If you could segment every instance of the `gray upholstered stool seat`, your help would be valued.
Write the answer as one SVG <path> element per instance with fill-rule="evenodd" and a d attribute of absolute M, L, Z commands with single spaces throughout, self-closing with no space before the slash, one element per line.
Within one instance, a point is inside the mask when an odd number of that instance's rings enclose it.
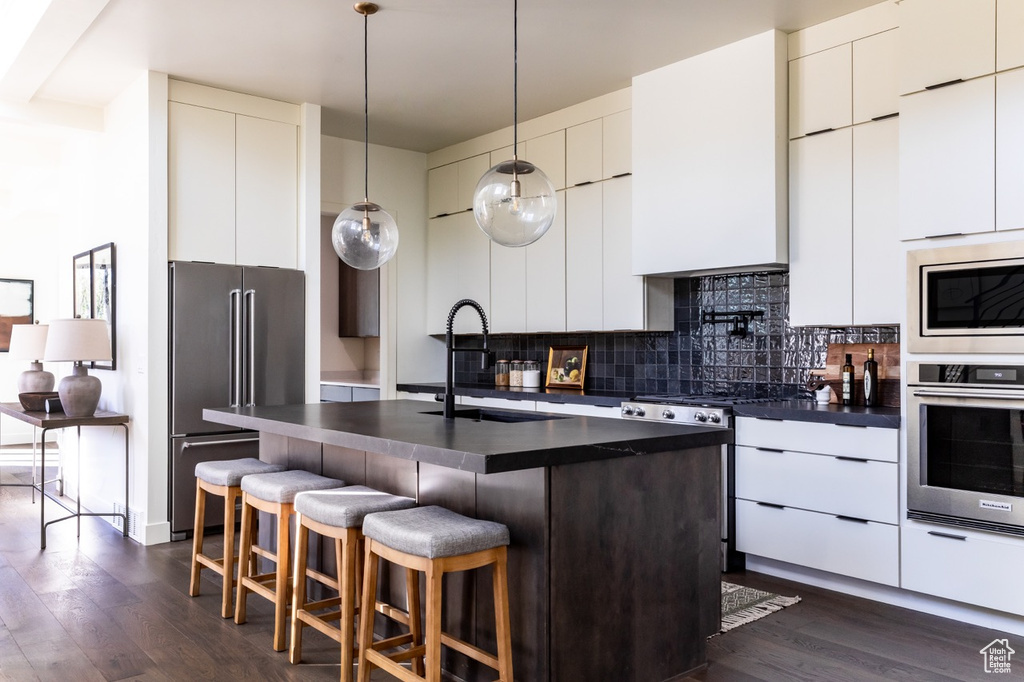
<path fill-rule="evenodd" d="M 416 508 L 367 516 L 363 524 L 364 535 L 400 552 L 432 559 L 473 553 L 509 544 L 509 533 L 507 527 L 499 523 L 466 517 L 439 506 L 426 506 Z"/>
<path fill-rule="evenodd" d="M 248 593 L 251 591 L 271 601 L 275 606 L 274 651 L 283 651 L 286 647 L 286 621 L 289 603 L 289 590 L 288 581 L 291 564 L 289 520 L 294 510 L 293 503 L 296 494 L 303 491 L 343 487 L 345 482 L 300 470 L 287 470 L 277 472 L 246 475 L 241 480 L 242 510 L 240 555 L 251 559 L 238 561 L 238 589 L 235 605 L 235 622 L 240 625 L 246 621 L 246 604 Z M 266 512 L 277 517 L 276 547 L 273 551 L 254 543 L 255 511 Z M 257 574 L 257 554 L 275 563 L 275 571 L 264 574 Z"/>
<path fill-rule="evenodd" d="M 364 519 L 368 514 L 412 508 L 417 503 L 413 499 L 386 493 L 360 485 L 323 490 L 300 492 L 294 498 L 294 509 L 297 515 L 296 546 L 293 567 L 294 580 L 293 585 L 290 661 L 295 664 L 301 661 L 303 628 L 309 625 L 341 644 L 341 682 L 351 682 L 354 659 L 354 623 L 358 608 L 361 558 L 363 542 L 361 530 Z M 310 530 L 320 535 L 325 550 L 329 548 L 328 540 L 333 539 L 337 577 L 309 568 L 307 556 Z M 390 608 L 385 615 L 409 628 L 411 633 L 391 638 L 392 644 L 409 643 L 419 637 L 419 621 L 411 622 L 406 613 Z M 313 595 L 322 594 L 323 589 L 311 593 L 307 588 L 308 579 L 336 592 L 337 596 L 316 599 Z M 406 574 L 418 580 L 414 572 Z"/>
<path fill-rule="evenodd" d="M 222 617 L 227 618 L 232 615 L 232 592 L 235 581 L 234 563 L 237 559 L 234 553 L 235 503 L 242 493 L 240 483 L 243 476 L 250 474 L 282 471 L 285 467 L 251 458 L 200 462 L 195 466 L 196 486 L 195 515 L 193 534 L 193 548 L 191 564 L 190 596 L 198 596 L 200 592 L 200 572 L 205 567 L 222 576 Z M 223 518 L 224 536 L 222 556 L 216 557 L 205 555 L 203 549 L 207 494 L 223 498 L 224 504 Z"/>
<path fill-rule="evenodd" d="M 379 668 L 402 680 L 438 681 L 442 679 L 442 644 L 498 671 L 499 682 L 513 682 L 511 635 L 507 577 L 507 555 L 510 539 L 507 527 L 499 523 L 469 518 L 439 506 L 427 506 L 402 510 L 369 514 L 364 519 L 365 564 L 360 608 L 365 614 L 375 606 L 379 560 L 383 559 L 406 569 L 409 588 L 409 621 L 419 623 L 418 577 L 408 575 L 418 571 L 426 574 L 426 617 L 422 635 L 413 629 L 411 647 L 401 648 L 387 641 L 374 641 L 374 619 L 361 618 L 359 625 L 359 682 L 369 682 L 372 670 Z M 445 573 L 471 570 L 491 565 L 494 606 L 496 655 L 442 631 L 443 578 Z M 403 662 L 412 660 L 412 673 L 403 667 Z M 377 610 L 388 614 L 388 608 L 381 609 L 378 604 Z"/>
<path fill-rule="evenodd" d="M 229 486 L 239 486 L 244 475 L 270 473 L 284 471 L 285 467 L 281 465 L 264 462 L 254 458 L 244 458 L 240 459 L 200 462 L 195 467 L 195 477 L 214 485 Z"/>
<path fill-rule="evenodd" d="M 248 475 L 242 478 L 241 487 L 243 492 L 264 501 L 278 503 L 292 503 L 297 493 L 312 490 L 321 490 L 344 486 L 343 481 L 322 476 L 301 470 L 287 470 L 269 473 Z"/>

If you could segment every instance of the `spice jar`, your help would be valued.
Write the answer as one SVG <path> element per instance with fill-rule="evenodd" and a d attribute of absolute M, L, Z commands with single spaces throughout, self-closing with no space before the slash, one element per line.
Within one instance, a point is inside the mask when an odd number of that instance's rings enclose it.
<path fill-rule="evenodd" d="M 509 375 L 509 385 L 512 387 L 523 387 L 523 363 L 518 360 L 512 360 Z"/>
<path fill-rule="evenodd" d="M 536 361 L 528 361 L 524 362 L 522 387 L 529 387 L 534 388 L 540 386 L 540 378 L 539 363 Z"/>
<path fill-rule="evenodd" d="M 509 386 L 509 361 L 505 359 L 499 359 L 496 364 L 495 373 L 495 387 L 505 387 Z"/>

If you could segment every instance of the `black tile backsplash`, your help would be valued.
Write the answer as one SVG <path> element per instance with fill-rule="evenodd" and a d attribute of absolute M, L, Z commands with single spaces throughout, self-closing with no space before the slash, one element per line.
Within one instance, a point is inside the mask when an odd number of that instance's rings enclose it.
<path fill-rule="evenodd" d="M 671 332 L 654 332 L 492 335 L 489 345 L 499 358 L 538 360 L 545 371 L 549 345 L 588 345 L 584 389 L 620 391 L 628 395 L 679 393 L 725 393 L 756 397 L 784 398 L 794 395 L 804 384 L 811 369 L 824 367 L 828 343 L 899 343 L 899 327 L 790 327 L 788 323 L 789 288 L 787 272 L 763 272 L 675 279 L 675 329 Z M 729 313 L 740 310 L 762 310 L 763 317 L 752 318 L 746 337 L 730 335 L 733 325 L 726 323 L 702 323 L 702 311 Z M 494 380 L 491 372 L 481 372 L 477 355 L 456 354 L 456 381 L 463 383 L 487 383 Z M 459 344 L 478 345 L 478 339 L 459 339 Z"/>

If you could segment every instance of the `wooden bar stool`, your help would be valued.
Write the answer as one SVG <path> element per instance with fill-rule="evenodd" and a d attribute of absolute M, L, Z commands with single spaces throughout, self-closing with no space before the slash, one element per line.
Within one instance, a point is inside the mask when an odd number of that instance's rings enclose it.
<path fill-rule="evenodd" d="M 285 622 L 288 610 L 290 554 L 289 527 L 295 495 L 303 491 L 328 489 L 344 486 L 344 482 L 301 470 L 287 470 L 282 472 L 249 475 L 242 478 L 242 507 L 240 556 L 249 556 L 252 552 L 276 563 L 275 570 L 265 574 L 257 574 L 256 561 L 238 561 L 238 588 L 235 607 L 235 624 L 243 624 L 246 620 L 247 595 L 250 590 L 275 604 L 275 627 L 273 645 L 274 651 L 283 651 L 286 647 L 286 631 Z M 252 529 L 256 511 L 262 511 L 275 515 L 277 522 L 277 544 L 275 552 L 254 544 Z"/>
<path fill-rule="evenodd" d="M 293 586 L 290 661 L 297 664 L 301 658 L 302 629 L 306 623 L 340 643 L 341 652 L 341 680 L 351 682 L 354 659 L 354 617 L 357 611 L 360 562 L 363 538 L 361 527 L 365 516 L 372 513 L 414 508 L 417 502 L 410 498 L 387 494 L 365 486 L 350 486 L 331 490 L 297 493 L 294 502 L 296 517 L 296 546 L 293 570 L 294 580 Z M 338 579 L 306 567 L 309 530 L 334 540 Z M 392 644 L 408 643 L 419 636 L 419 618 L 414 618 L 411 624 L 407 613 L 391 609 L 381 612 L 410 627 L 411 632 Z M 338 597 L 307 602 L 306 576 L 338 592 Z M 408 570 L 407 577 L 417 582 L 416 573 Z M 410 612 L 417 594 L 410 594 Z M 372 611 L 367 619 L 373 620 Z"/>
<path fill-rule="evenodd" d="M 425 643 L 390 654 L 383 653 L 383 648 L 373 643 L 373 620 L 368 618 L 360 618 L 358 682 L 369 682 L 371 670 L 380 668 L 402 680 L 441 681 L 441 648 L 442 644 L 499 671 L 498 682 L 513 682 L 507 576 L 507 548 L 509 535 L 507 527 L 498 523 L 468 518 L 438 506 L 428 506 L 369 515 L 364 519 L 365 555 L 361 609 L 363 613 L 369 612 L 375 601 L 378 563 L 380 558 L 426 574 L 426 610 Z M 441 631 L 442 581 L 444 573 L 474 569 L 493 564 L 493 586 L 495 609 L 496 656 Z M 403 661 L 425 657 L 426 676 L 415 675 L 399 665 Z"/>
<path fill-rule="evenodd" d="M 242 459 L 200 462 L 195 466 L 195 475 L 197 480 L 193 545 L 189 594 L 194 597 L 200 594 L 200 573 L 203 568 L 207 568 L 222 576 L 222 597 L 221 616 L 228 619 L 232 614 L 232 589 L 236 582 L 234 562 L 239 559 L 234 553 L 235 506 L 242 491 L 240 485 L 243 476 L 251 474 L 284 471 L 284 466 L 264 462 L 253 458 Z M 208 494 L 224 497 L 224 545 L 221 557 L 214 557 L 203 554 L 206 498 Z"/>

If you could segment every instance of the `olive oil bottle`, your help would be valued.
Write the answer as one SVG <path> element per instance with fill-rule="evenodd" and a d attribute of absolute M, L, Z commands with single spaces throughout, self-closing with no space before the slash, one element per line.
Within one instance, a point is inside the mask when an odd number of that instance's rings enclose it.
<path fill-rule="evenodd" d="M 878 365 L 874 358 L 874 349 L 869 349 L 867 359 L 864 364 L 864 405 L 870 407 L 877 406 L 879 402 L 878 370 Z"/>
<path fill-rule="evenodd" d="M 852 405 L 853 403 L 854 368 L 852 364 L 852 355 L 848 353 L 845 357 L 845 364 L 841 367 L 842 385 L 842 405 Z"/>

